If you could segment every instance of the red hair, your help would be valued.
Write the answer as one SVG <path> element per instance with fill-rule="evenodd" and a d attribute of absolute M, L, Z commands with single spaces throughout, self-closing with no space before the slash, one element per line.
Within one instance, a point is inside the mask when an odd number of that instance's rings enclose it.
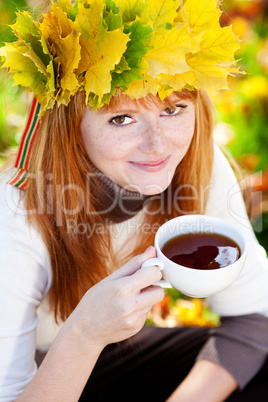
<path fill-rule="evenodd" d="M 92 170 L 92 166 L 85 151 L 81 138 L 79 127 L 86 106 L 84 93 L 80 92 L 72 99 L 68 107 L 60 106 L 46 112 L 33 146 L 29 171 L 35 174 L 35 179 L 30 180 L 25 190 L 26 196 L 26 209 L 31 210 L 36 209 L 39 213 L 29 216 L 29 223 L 34 225 L 41 233 L 50 255 L 52 274 L 52 285 L 50 291 L 50 301 L 55 313 L 55 317 L 64 320 L 69 316 L 87 290 L 134 255 L 144 251 L 146 247 L 153 243 L 156 228 L 168 219 L 187 213 L 203 213 L 207 196 L 206 189 L 210 182 L 213 156 L 213 143 L 212 139 L 213 121 L 212 104 L 204 91 L 183 91 L 178 93 L 179 97 L 193 101 L 195 105 L 196 115 L 195 133 L 187 153 L 175 172 L 169 191 L 165 191 L 161 196 L 162 200 L 152 197 L 147 206 L 150 213 L 144 214 L 144 223 L 152 229 L 139 236 L 133 251 L 121 261 L 113 252 L 111 245 L 111 236 L 109 230 L 105 230 L 101 233 L 95 233 L 88 239 L 86 234 L 68 231 L 68 220 L 71 218 L 76 227 L 81 224 L 94 228 L 96 224 L 106 228 L 104 218 L 96 212 L 100 207 L 100 202 L 93 193 L 88 191 L 86 178 Z M 149 108 L 152 103 L 163 104 L 160 98 L 149 95 L 146 98 L 132 101 Z M 128 97 L 117 91 L 109 106 L 111 110 L 119 104 L 131 101 Z M 91 184 L 98 189 L 99 183 L 93 178 Z M 173 202 L 168 205 L 167 199 L 171 194 Z M 171 102 L 167 99 L 163 105 L 171 106 Z M 161 209 L 161 213 L 154 213 Z"/>

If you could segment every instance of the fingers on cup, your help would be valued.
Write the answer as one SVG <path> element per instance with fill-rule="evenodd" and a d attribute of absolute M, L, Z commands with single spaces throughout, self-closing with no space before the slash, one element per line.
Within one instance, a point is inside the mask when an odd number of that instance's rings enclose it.
<path fill-rule="evenodd" d="M 147 288 L 142 290 L 138 296 L 139 298 L 141 303 L 146 306 L 151 307 L 158 303 L 162 301 L 165 295 L 165 292 L 163 288 L 159 286 L 151 286 Z"/>
<path fill-rule="evenodd" d="M 149 267 L 142 268 L 137 271 L 136 271 L 134 275 L 132 275 L 133 283 L 137 291 L 144 289 L 151 286 L 157 282 L 162 278 L 162 273 L 160 269 L 156 266 L 147 266 Z"/>
<path fill-rule="evenodd" d="M 137 271 L 139 270 L 143 262 L 150 258 L 153 258 L 155 255 L 155 249 L 153 246 L 149 246 L 145 252 L 134 257 L 120 268 L 114 272 L 108 277 L 111 279 L 118 279 L 132 275 Z"/>

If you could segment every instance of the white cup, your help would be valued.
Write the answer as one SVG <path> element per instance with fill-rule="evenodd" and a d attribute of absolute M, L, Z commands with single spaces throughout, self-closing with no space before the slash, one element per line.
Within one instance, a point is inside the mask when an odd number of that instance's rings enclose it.
<path fill-rule="evenodd" d="M 157 265 L 163 272 L 164 279 L 154 284 L 166 288 L 175 288 L 184 294 L 193 297 L 201 298 L 210 296 L 219 292 L 226 288 L 236 279 L 243 269 L 247 251 L 246 241 L 242 233 L 232 224 L 221 219 L 204 215 L 184 215 L 168 221 L 159 228 L 155 237 L 155 246 L 157 254 L 157 258 L 152 258 L 145 261 L 141 267 Z M 222 235 L 228 237 L 237 243 L 241 251 L 241 255 L 237 261 L 223 268 L 218 269 L 202 270 L 190 268 L 175 263 L 165 256 L 161 250 L 166 242 L 172 238 L 186 233 L 213 233 Z"/>

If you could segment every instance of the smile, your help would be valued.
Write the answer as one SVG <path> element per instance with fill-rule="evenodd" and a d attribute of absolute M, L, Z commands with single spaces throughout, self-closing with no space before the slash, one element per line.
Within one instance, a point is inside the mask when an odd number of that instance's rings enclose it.
<path fill-rule="evenodd" d="M 148 161 L 136 162 L 130 161 L 129 163 L 133 166 L 141 170 L 151 172 L 156 172 L 161 171 L 168 163 L 170 158 L 170 154 L 168 157 L 164 158 L 153 161 Z"/>

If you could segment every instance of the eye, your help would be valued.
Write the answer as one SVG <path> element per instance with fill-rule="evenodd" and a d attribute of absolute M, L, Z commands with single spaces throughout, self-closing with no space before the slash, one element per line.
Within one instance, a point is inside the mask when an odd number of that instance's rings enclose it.
<path fill-rule="evenodd" d="M 120 116 L 113 117 L 113 118 L 109 120 L 109 123 L 116 126 L 122 126 L 129 125 L 133 120 L 130 116 L 126 115 L 118 115 Z"/>
<path fill-rule="evenodd" d="M 188 105 L 180 104 L 173 107 L 168 107 L 160 114 L 163 116 L 175 116 L 181 114 L 182 110 L 188 107 L 186 106 Z"/>

